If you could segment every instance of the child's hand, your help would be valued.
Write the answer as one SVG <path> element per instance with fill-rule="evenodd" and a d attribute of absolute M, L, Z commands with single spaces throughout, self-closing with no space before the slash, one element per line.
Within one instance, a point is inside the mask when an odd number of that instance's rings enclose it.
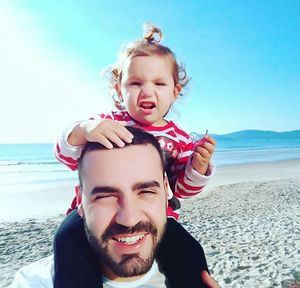
<path fill-rule="evenodd" d="M 210 276 L 207 271 L 202 271 L 201 274 L 202 281 L 203 281 L 206 286 L 206 287 L 213 288 L 221 288 L 221 286 L 217 283 L 215 279 Z"/>
<path fill-rule="evenodd" d="M 98 120 L 88 120 L 81 125 L 85 128 L 85 139 L 90 142 L 98 142 L 105 146 L 106 148 L 110 149 L 114 148 L 112 143 L 114 143 L 119 147 L 124 147 L 125 143 L 131 143 L 133 136 L 124 126 L 127 122 L 118 122 L 113 120 L 107 119 L 102 120 L 96 119 Z"/>
<path fill-rule="evenodd" d="M 97 119 L 95 120 L 88 120 L 81 123 L 74 128 L 68 139 L 68 143 L 72 145 L 84 145 L 88 142 L 99 142 L 107 148 L 112 150 L 114 142 L 118 147 L 124 147 L 126 143 L 131 143 L 133 136 L 124 126 L 126 123 L 125 121 L 121 122 L 116 121 L 108 119 Z"/>
<path fill-rule="evenodd" d="M 194 152 L 192 156 L 192 166 L 199 174 L 204 175 L 207 173 L 208 166 L 210 159 L 211 159 L 215 149 L 216 141 L 211 137 L 207 135 L 206 135 L 200 143 L 199 145 L 194 148 Z"/>

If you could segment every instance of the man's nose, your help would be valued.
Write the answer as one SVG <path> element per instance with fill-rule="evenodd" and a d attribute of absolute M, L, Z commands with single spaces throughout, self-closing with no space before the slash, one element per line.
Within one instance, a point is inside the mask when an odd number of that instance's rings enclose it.
<path fill-rule="evenodd" d="M 123 199 L 116 216 L 116 221 L 117 223 L 126 227 L 131 227 L 135 225 L 141 221 L 141 214 L 139 205 L 134 200 L 130 199 Z"/>

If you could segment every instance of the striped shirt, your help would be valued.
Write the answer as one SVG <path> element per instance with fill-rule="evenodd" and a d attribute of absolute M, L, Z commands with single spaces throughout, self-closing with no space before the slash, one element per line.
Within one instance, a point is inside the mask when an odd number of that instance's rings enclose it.
<path fill-rule="evenodd" d="M 164 155 L 164 159 L 169 180 L 170 186 L 176 199 L 185 199 L 197 195 L 202 191 L 204 187 L 213 176 L 215 169 L 214 165 L 210 161 L 206 175 L 199 174 L 191 165 L 191 158 L 193 151 L 194 144 L 189 134 L 188 134 L 177 126 L 174 122 L 170 121 L 165 126 L 157 127 L 151 125 L 147 126 L 141 125 L 134 121 L 128 113 L 124 111 L 119 111 L 106 114 L 100 114 L 90 119 L 109 119 L 117 121 L 125 121 L 126 125 L 139 127 L 152 134 L 158 139 Z M 66 165 L 73 170 L 77 170 L 78 166 L 78 160 L 84 147 L 85 146 L 71 146 L 67 141 L 69 135 L 78 123 L 76 123 L 70 127 L 59 137 L 55 147 L 55 155 L 58 160 Z M 178 219 L 180 205 L 175 206 L 168 209 L 168 216 Z M 73 201 L 72 208 L 76 208 L 76 202 Z"/>

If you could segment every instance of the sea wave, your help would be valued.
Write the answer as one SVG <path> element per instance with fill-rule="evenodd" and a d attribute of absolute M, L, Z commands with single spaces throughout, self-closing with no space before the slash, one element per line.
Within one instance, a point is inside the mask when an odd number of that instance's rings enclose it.
<path fill-rule="evenodd" d="M 3 166 L 10 166 L 27 165 L 59 165 L 57 164 L 62 165 L 59 162 L 55 161 L 0 161 L 0 167 Z"/>
<path fill-rule="evenodd" d="M 61 169 L 53 170 L 55 169 L 44 171 L 46 170 L 40 171 L 42 170 L 32 170 L 34 169 L 26 170 L 1 170 L 0 168 L 0 172 L 3 174 L 13 174 L 18 173 L 22 174 L 35 173 L 43 173 L 47 172 L 52 173 L 65 173 L 66 171 L 66 169 Z"/>
<path fill-rule="evenodd" d="M 259 147 L 261 148 L 253 147 L 237 147 L 239 148 L 234 147 L 226 148 L 222 148 L 218 149 L 218 146 L 216 150 L 216 151 L 222 153 L 230 153 L 234 152 L 235 153 L 244 152 L 248 152 L 248 151 L 252 153 L 253 152 L 258 153 L 262 152 L 273 153 L 279 153 L 285 152 L 292 153 L 299 153 L 300 156 L 300 147 L 286 148 L 277 148 Z"/>
<path fill-rule="evenodd" d="M 52 161 L 0 161 L 0 173 L 3 174 L 19 174 L 17 175 L 23 174 L 34 173 L 38 174 L 43 173 L 60 173 L 64 172 L 71 171 L 68 167 L 58 162 Z"/>
<path fill-rule="evenodd" d="M 219 166 L 235 164 L 257 163 L 266 162 L 270 162 L 296 159 L 300 159 L 300 148 L 285 148 L 283 149 L 235 149 L 229 150 L 229 149 L 221 151 L 216 151 L 213 157 L 213 159 L 216 165 Z"/>

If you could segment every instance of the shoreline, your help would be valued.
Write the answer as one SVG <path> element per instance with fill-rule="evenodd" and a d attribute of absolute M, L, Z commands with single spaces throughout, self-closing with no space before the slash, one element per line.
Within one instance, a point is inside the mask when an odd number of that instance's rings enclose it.
<path fill-rule="evenodd" d="M 289 160 L 283 160 L 271 162 L 248 163 L 242 164 L 235 164 L 219 166 L 216 169 L 216 174 L 207 186 L 206 189 L 208 191 L 215 187 L 223 185 L 233 184 L 245 182 L 275 180 L 292 178 L 300 176 L 300 159 L 293 159 Z"/>
<path fill-rule="evenodd" d="M 64 214 L 69 207 L 72 200 L 75 194 L 74 189 L 76 181 L 68 179 L 64 181 L 54 181 L 32 184 L 33 189 L 28 191 L 28 189 L 24 191 L 24 187 L 20 186 L 20 190 L 25 192 L 4 194 L 0 194 L 0 222 L 9 221 L 7 222 L 25 220 L 31 218 L 43 219 L 49 217 L 54 217 L 61 214 Z M 245 182 L 284 179 L 298 177 L 300 174 L 300 160 L 287 160 L 274 162 L 239 164 L 229 165 L 217 167 L 216 174 L 199 197 L 204 197 L 209 194 L 212 189 L 224 185 Z"/>

